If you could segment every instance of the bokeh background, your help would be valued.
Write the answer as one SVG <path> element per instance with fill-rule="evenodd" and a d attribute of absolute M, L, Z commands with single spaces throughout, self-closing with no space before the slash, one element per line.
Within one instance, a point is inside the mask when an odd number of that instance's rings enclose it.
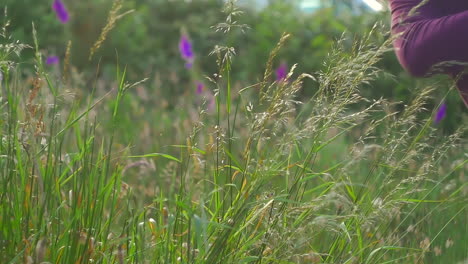
<path fill-rule="evenodd" d="M 250 29 L 231 34 L 226 41 L 222 35 L 215 33 L 212 27 L 224 19 L 224 15 L 220 12 L 225 1 L 218 0 L 169 1 L 165 0 L 139 0 L 125 1 L 123 10 L 134 10 L 134 12 L 122 18 L 111 32 L 92 62 L 88 61 L 89 51 L 106 22 L 108 12 L 112 4 L 111 0 L 64 1 L 71 15 L 71 21 L 64 25 L 59 22 L 49 4 L 33 0 L 5 0 L 2 6 L 8 6 L 8 17 L 12 21 L 10 29 L 13 38 L 29 44 L 33 44 L 31 20 L 35 23 L 41 50 L 46 54 L 64 57 L 68 41 L 73 42 L 71 64 L 81 74 L 94 74 L 95 68 L 87 67 L 100 61 L 102 79 L 113 79 L 117 60 L 127 66 L 129 79 L 133 81 L 148 77 L 152 80 L 149 89 L 150 94 L 156 93 L 166 100 L 165 104 L 169 108 L 175 105 L 176 99 L 194 84 L 179 54 L 178 45 L 181 34 L 187 34 L 192 42 L 196 58 L 196 65 L 200 78 L 218 71 L 215 56 L 209 56 L 214 46 L 224 40 L 225 44 L 236 48 L 237 55 L 233 64 L 233 79 L 240 88 L 258 82 L 265 70 L 263 64 L 252 64 L 252 58 L 259 62 L 266 62 L 270 52 L 276 44 L 283 32 L 291 33 L 293 37 L 283 49 L 276 64 L 285 63 L 289 66 L 298 63 L 297 72 L 314 73 L 324 68 L 323 61 L 334 42 L 344 34 L 347 38 L 350 49 L 353 41 L 369 31 L 377 21 L 389 27 L 390 15 L 385 5 L 373 0 L 243 0 L 238 2 L 244 12 L 238 19 L 240 24 L 247 24 Z M 362 87 L 362 94 L 369 98 L 386 98 L 403 106 L 412 96 L 418 83 L 426 81 L 409 77 L 401 68 L 392 52 L 388 52 L 379 64 L 389 75 L 381 76 L 371 85 Z M 456 93 L 451 93 L 447 99 L 450 113 L 441 125 L 444 131 L 452 132 L 463 117 L 464 107 Z M 442 82 L 440 94 L 428 108 L 437 106 L 451 84 L 443 75 L 430 80 Z M 303 93 L 307 95 L 313 94 L 317 84 L 313 82 L 306 82 Z M 32 59 L 33 49 L 25 52 Z M 23 67 L 28 67 L 27 59 Z"/>

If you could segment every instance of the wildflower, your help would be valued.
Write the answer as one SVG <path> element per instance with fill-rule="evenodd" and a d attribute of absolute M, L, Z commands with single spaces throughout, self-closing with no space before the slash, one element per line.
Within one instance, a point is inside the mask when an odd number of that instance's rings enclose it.
<path fill-rule="evenodd" d="M 192 45 L 187 36 L 186 35 L 182 35 L 180 40 L 179 43 L 179 50 L 183 59 L 186 61 L 186 66 L 187 68 L 191 68 L 194 60 L 194 54 L 192 49 Z"/>
<path fill-rule="evenodd" d="M 199 96 L 200 95 L 203 93 L 204 89 L 204 84 L 200 82 L 197 82 L 196 92 Z"/>
<path fill-rule="evenodd" d="M 46 58 L 46 64 L 49 65 L 55 65 L 59 63 L 59 57 L 57 56 L 50 56 Z"/>
<path fill-rule="evenodd" d="M 281 65 L 276 69 L 276 81 L 279 82 L 284 81 L 286 79 L 287 75 L 287 64 L 283 62 L 283 63 L 279 64 Z"/>
<path fill-rule="evenodd" d="M 67 11 L 65 6 L 61 0 L 54 0 L 52 7 L 56 14 L 58 19 L 62 22 L 60 23 L 67 23 L 69 20 L 69 16 L 68 11 Z"/>
<path fill-rule="evenodd" d="M 436 124 L 443 120 L 445 118 L 447 110 L 447 107 L 446 103 L 442 103 L 438 109 L 436 114 L 434 118 L 434 121 Z"/>

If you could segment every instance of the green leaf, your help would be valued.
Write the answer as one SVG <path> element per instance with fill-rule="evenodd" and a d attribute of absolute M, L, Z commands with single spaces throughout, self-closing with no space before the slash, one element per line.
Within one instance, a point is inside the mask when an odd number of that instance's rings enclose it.
<path fill-rule="evenodd" d="M 161 157 L 175 161 L 179 163 L 182 161 L 168 154 L 158 153 L 150 153 L 152 154 L 138 155 L 132 156 L 128 156 L 128 158 L 144 158 L 157 157 Z"/>
<path fill-rule="evenodd" d="M 195 151 L 203 155 L 207 154 L 206 153 L 205 151 L 195 147 L 191 146 L 190 147 L 185 145 L 170 145 L 171 147 L 182 148 L 188 148 L 186 149 L 190 148 L 190 149 Z"/>

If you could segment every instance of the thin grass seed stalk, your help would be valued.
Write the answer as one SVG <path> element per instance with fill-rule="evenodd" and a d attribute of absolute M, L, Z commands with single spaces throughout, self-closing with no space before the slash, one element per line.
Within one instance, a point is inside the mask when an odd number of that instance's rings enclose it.
<path fill-rule="evenodd" d="M 114 0 L 113 4 L 109 12 L 109 13 L 106 24 L 102 30 L 97 41 L 95 43 L 91 48 L 90 51 L 89 60 L 91 60 L 97 50 L 99 49 L 106 39 L 106 38 L 109 33 L 115 26 L 117 21 L 127 15 L 133 12 L 135 10 L 130 10 L 125 12 L 119 15 L 119 11 L 122 9 L 124 0 Z"/>

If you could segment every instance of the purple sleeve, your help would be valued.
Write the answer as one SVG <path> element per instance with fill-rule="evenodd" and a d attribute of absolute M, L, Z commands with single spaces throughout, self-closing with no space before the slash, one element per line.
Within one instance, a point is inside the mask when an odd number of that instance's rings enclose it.
<path fill-rule="evenodd" d="M 468 63 L 468 0 L 433 0 L 420 7 L 413 15 L 409 16 L 410 10 L 419 4 L 423 0 L 390 0 L 390 4 L 392 13 L 392 33 L 399 36 L 394 42 L 395 51 L 401 65 L 412 75 L 418 77 L 428 76 L 435 73 L 443 73 L 448 74 L 454 77 L 462 71 L 466 67 L 462 66 L 448 66 L 447 62 Z M 458 82 L 458 87 L 468 107 L 468 77 L 465 77 L 463 81 Z M 446 65 L 434 68 L 443 63 Z"/>
<path fill-rule="evenodd" d="M 429 74 L 434 66 L 446 62 L 468 62 L 468 10 L 460 13 L 453 15 L 430 20 L 421 20 L 407 25 L 399 26 L 395 33 L 400 33 L 401 35 L 394 43 L 396 53 L 399 60 L 403 67 L 413 75 L 421 77 Z M 439 69 L 442 72 L 453 75 L 459 73 L 462 67 L 447 67 Z"/>

